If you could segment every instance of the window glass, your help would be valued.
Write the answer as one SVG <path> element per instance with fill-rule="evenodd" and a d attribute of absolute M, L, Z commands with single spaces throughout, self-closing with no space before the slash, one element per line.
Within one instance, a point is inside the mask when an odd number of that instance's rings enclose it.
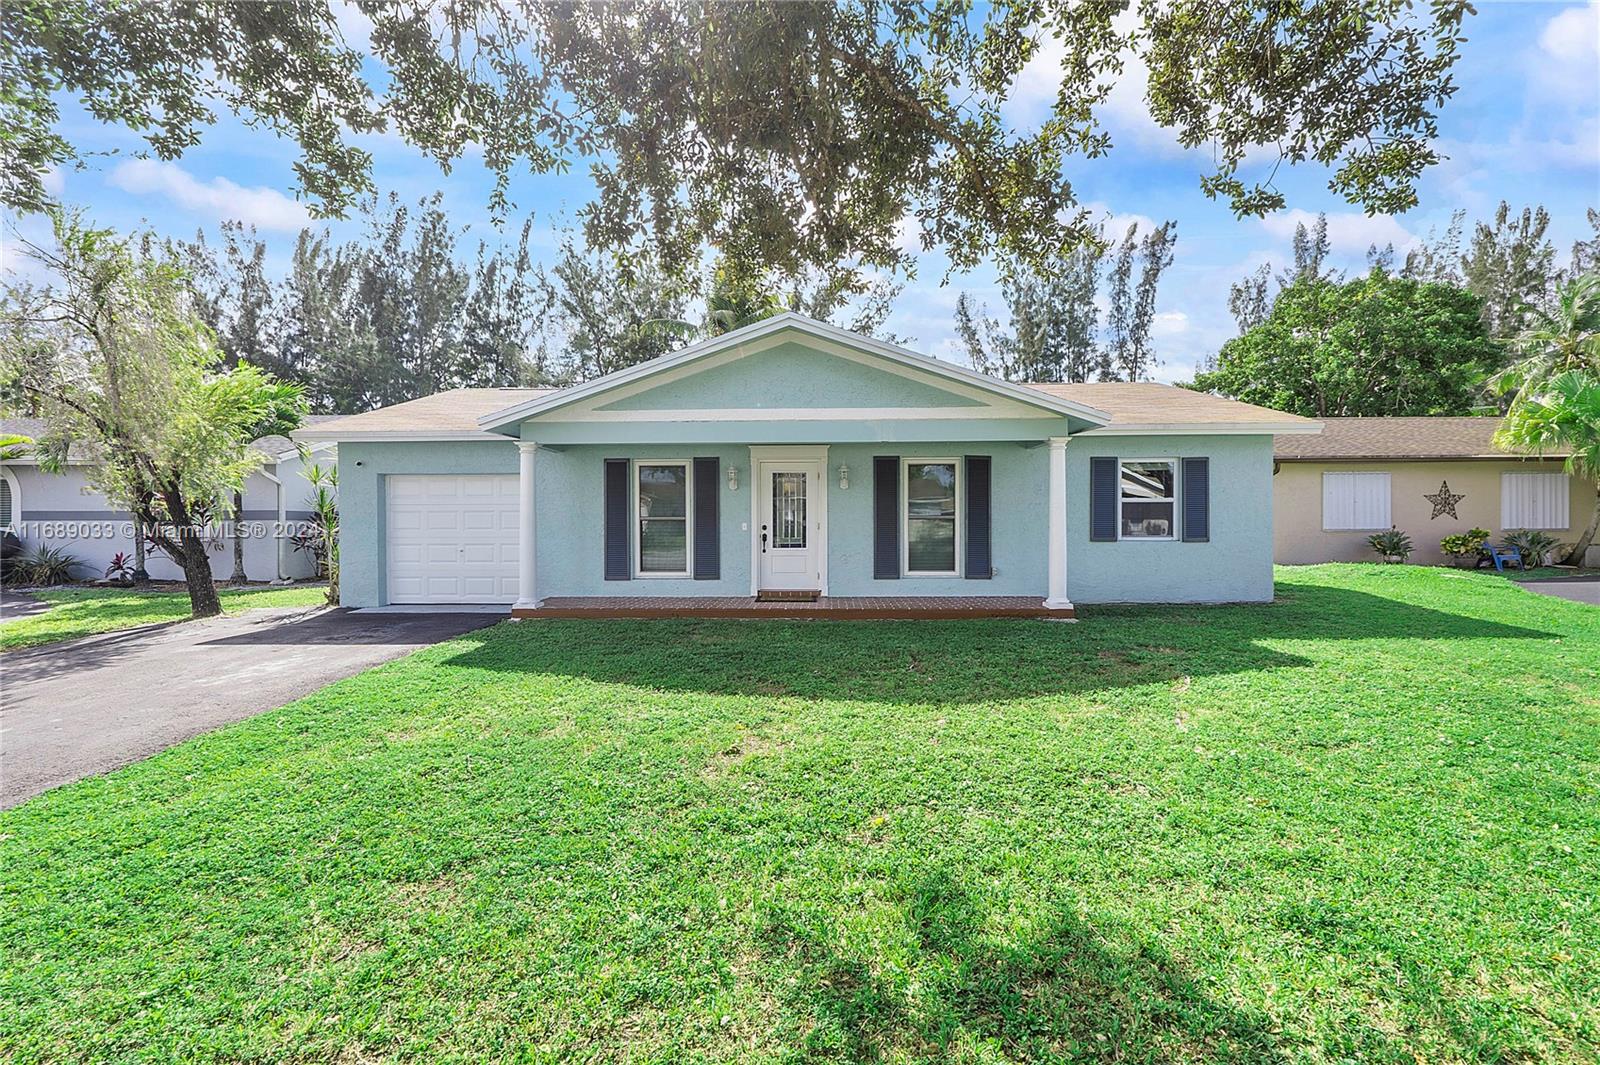
<path fill-rule="evenodd" d="M 1120 480 L 1121 534 L 1122 538 L 1169 538 L 1175 536 L 1175 463 L 1170 461 L 1132 461 L 1122 463 Z"/>
<path fill-rule="evenodd" d="M 687 466 L 680 464 L 641 465 L 637 466 L 637 510 L 639 525 L 639 568 L 641 573 L 687 573 Z"/>
<path fill-rule="evenodd" d="M 927 463 L 913 462 L 907 464 L 907 570 L 914 573 L 953 573 L 956 569 L 956 468 L 954 463 Z"/>
<path fill-rule="evenodd" d="M 802 472 L 774 472 L 772 476 L 772 504 L 773 508 L 772 527 L 772 543 L 775 548 L 805 548 L 807 543 L 806 522 L 806 474 Z"/>

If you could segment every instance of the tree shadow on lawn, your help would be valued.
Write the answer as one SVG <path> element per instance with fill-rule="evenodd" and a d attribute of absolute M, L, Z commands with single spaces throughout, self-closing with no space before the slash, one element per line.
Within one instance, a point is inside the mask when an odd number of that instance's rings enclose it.
<path fill-rule="evenodd" d="M 1056 902 L 1040 929 L 1009 943 L 985 933 L 985 914 L 971 892 L 944 868 L 936 868 L 903 888 L 899 902 L 914 948 L 908 952 L 901 972 L 849 955 L 824 918 L 777 908 L 765 914 L 759 947 L 792 976 L 780 992 L 784 1041 L 794 1040 L 802 1058 L 868 1061 L 903 1056 L 916 1060 L 944 1060 L 956 1051 L 972 1057 L 975 1045 L 999 1050 L 1009 1060 L 1107 1060 L 1156 1063 L 1215 1059 L 1260 1062 L 1289 1060 L 1291 1053 L 1268 1017 L 1215 1000 L 1158 946 L 1137 935 L 1104 936 L 1066 904 Z"/>
<path fill-rule="evenodd" d="M 1418 606 L 1358 591 L 1324 586 L 1296 586 L 1271 605 L 1094 608 L 1076 625 L 1012 619 L 919 622 L 546 620 L 499 625 L 441 663 L 466 668 L 535 675 L 574 676 L 659 690 L 729 695 L 929 703 L 979 702 L 1114 689 L 1194 677 L 1312 665 L 1315 659 L 1270 648 L 1263 641 L 1482 641 L 1551 639 L 1562 635 Z"/>

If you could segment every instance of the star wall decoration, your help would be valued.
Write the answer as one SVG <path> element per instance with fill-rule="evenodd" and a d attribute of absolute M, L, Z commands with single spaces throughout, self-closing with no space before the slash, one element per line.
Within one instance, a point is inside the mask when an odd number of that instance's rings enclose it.
<path fill-rule="evenodd" d="M 1454 519 L 1458 518 L 1456 505 L 1466 497 L 1462 494 L 1451 493 L 1447 481 L 1443 481 L 1437 494 L 1425 494 L 1424 498 L 1434 505 L 1430 520 L 1435 519 L 1444 514 Z"/>

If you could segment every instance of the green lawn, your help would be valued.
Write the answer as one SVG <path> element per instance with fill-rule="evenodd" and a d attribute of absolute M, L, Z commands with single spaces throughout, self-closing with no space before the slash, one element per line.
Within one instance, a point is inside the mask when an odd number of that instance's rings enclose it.
<path fill-rule="evenodd" d="M 1600 1044 L 1600 609 L 1532 594 L 1490 574 L 1357 565 L 1284 569 L 1271 607 L 1084 609 L 1082 623 L 512 622 L 437 646 L 113 774 L 48 793 L 0 817 L 0 1060 L 808 1061 L 1594 1061 Z"/>
<path fill-rule="evenodd" d="M 49 611 L 0 623 L 0 650 L 34 646 L 153 623 L 177 621 L 191 616 L 187 592 L 136 590 L 120 588 L 72 588 L 29 592 L 30 596 L 52 604 Z M 325 602 L 325 585 L 297 585 L 284 587 L 219 588 L 223 610 L 230 613 L 257 607 L 317 606 Z"/>

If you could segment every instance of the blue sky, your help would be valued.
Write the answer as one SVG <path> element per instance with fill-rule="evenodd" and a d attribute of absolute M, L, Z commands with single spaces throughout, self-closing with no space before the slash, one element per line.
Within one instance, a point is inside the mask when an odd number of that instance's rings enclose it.
<path fill-rule="evenodd" d="M 1456 78 L 1460 90 L 1440 115 L 1440 148 L 1449 158 L 1421 180 L 1419 206 L 1402 216 L 1370 218 L 1326 191 L 1326 173 L 1316 167 L 1279 171 L 1276 183 L 1288 197 L 1289 209 L 1266 219 L 1235 220 L 1224 204 L 1206 199 L 1197 185 L 1207 161 L 1204 151 L 1186 152 L 1144 113 L 1142 70 L 1129 68 L 1102 113 L 1116 145 L 1107 159 L 1069 161 L 1069 175 L 1081 199 L 1118 228 L 1130 218 L 1178 222 L 1175 261 L 1162 283 L 1155 334 L 1161 380 L 1181 380 L 1235 331 L 1226 309 L 1228 284 L 1265 261 L 1285 262 L 1295 222 L 1327 211 L 1335 267 L 1360 270 L 1369 244 L 1392 242 L 1401 250 L 1461 209 L 1482 218 L 1504 197 L 1516 207 L 1542 202 L 1552 213 L 1551 233 L 1563 263 L 1573 240 L 1588 234 L 1585 208 L 1600 207 L 1600 5 L 1490 2 L 1469 19 Z M 164 234 L 187 237 L 233 216 L 258 226 L 280 268 L 307 214 L 293 198 L 293 146 L 222 115 L 199 147 L 174 163 L 131 158 L 143 143 L 127 131 L 104 127 L 69 111 L 64 120 L 70 138 L 91 150 L 116 153 L 53 177 L 55 191 L 66 201 L 84 206 L 98 223 L 126 229 L 145 224 Z M 491 178 L 470 155 L 448 176 L 394 136 L 363 138 L 375 157 L 374 176 L 380 188 L 410 199 L 442 189 L 451 218 L 492 242 L 499 240 L 486 210 Z M 953 310 L 958 293 L 967 290 L 1001 311 L 993 269 L 950 276 L 940 255 L 927 254 L 897 304 L 888 328 L 930 354 L 965 362 L 952 334 Z M 573 176 L 518 177 L 511 192 L 520 214 L 532 212 L 542 253 L 553 255 L 554 230 L 587 201 L 590 187 L 580 165 Z M 1007 117 L 1020 128 L 1039 120 L 1055 91 L 1048 52 L 1024 73 L 1006 106 Z M 347 19 L 347 38 L 360 41 L 358 16 Z M 336 235 L 354 234 L 354 223 L 333 223 Z M 23 220 L 24 231 L 34 232 L 38 221 Z"/>

